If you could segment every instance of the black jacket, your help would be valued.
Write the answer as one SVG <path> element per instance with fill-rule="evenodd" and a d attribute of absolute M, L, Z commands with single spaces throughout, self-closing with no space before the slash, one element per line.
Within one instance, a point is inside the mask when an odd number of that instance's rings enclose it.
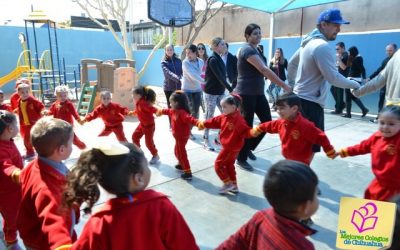
<path fill-rule="evenodd" d="M 221 57 L 213 51 L 213 54 L 208 58 L 207 62 L 207 66 L 205 76 L 205 85 L 204 92 L 211 95 L 220 95 L 224 94 L 226 88 L 230 92 L 232 92 L 232 88 L 226 81 L 226 72 L 225 65 Z"/>
<path fill-rule="evenodd" d="M 226 67 L 227 75 L 229 80 L 232 85 L 233 90 L 234 89 L 237 83 L 238 70 L 237 69 L 237 57 L 228 52 L 227 57 Z"/>
<path fill-rule="evenodd" d="M 380 73 L 386 66 L 386 65 L 391 58 L 392 57 L 386 57 L 382 62 L 380 67 L 372 74 L 371 75 L 369 78 L 372 79 Z"/>

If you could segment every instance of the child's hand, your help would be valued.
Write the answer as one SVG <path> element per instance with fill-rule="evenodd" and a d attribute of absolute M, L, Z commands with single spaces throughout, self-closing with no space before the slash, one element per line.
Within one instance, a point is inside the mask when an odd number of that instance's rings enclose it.
<path fill-rule="evenodd" d="M 42 116 L 46 116 L 49 115 L 49 111 L 45 110 L 42 110 L 41 113 Z"/>
<path fill-rule="evenodd" d="M 334 150 L 336 149 L 332 149 L 332 150 L 326 153 L 327 157 L 331 159 L 334 159 L 340 154 Z"/>
<path fill-rule="evenodd" d="M 15 169 L 11 175 L 11 178 L 14 183 L 19 184 L 20 184 L 20 176 L 21 170 L 17 169 L 16 171 Z"/>
<path fill-rule="evenodd" d="M 260 133 L 261 134 L 262 131 L 257 127 L 254 128 L 253 127 L 250 131 L 250 135 L 253 137 L 257 137 Z"/>
<path fill-rule="evenodd" d="M 78 119 L 78 123 L 81 125 L 84 125 L 84 123 L 88 122 L 84 119 L 80 119 L 79 121 Z"/>
<path fill-rule="evenodd" d="M 155 114 L 157 115 L 155 116 L 159 116 L 158 117 L 162 115 L 162 109 L 158 109 Z"/>
<path fill-rule="evenodd" d="M 131 111 L 129 111 L 128 115 L 135 116 L 137 116 L 137 111 L 135 110 Z"/>
<path fill-rule="evenodd" d="M 202 121 L 198 121 L 196 125 L 198 129 L 199 130 L 203 130 L 205 127 L 203 122 Z"/>

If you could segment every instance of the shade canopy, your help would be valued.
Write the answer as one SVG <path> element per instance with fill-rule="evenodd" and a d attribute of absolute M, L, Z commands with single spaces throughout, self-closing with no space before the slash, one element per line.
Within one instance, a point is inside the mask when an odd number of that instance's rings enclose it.
<path fill-rule="evenodd" d="M 345 1 L 346 0 L 221 0 L 219 1 L 240 6 L 255 9 L 266 12 L 271 13 L 275 13 L 285 11 L 313 6 L 336 2 Z"/>

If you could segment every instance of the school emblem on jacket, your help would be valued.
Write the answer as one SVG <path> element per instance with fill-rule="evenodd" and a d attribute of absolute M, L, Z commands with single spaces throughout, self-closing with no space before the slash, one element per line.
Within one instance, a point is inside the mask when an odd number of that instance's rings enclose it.
<path fill-rule="evenodd" d="M 34 110 L 34 105 L 33 104 L 29 104 L 29 109 Z"/>
<path fill-rule="evenodd" d="M 300 134 L 299 130 L 293 130 L 293 132 L 292 130 L 290 134 L 291 136 L 294 140 L 298 140 L 300 136 Z"/>
<path fill-rule="evenodd" d="M 228 128 L 228 130 L 233 130 L 234 128 L 234 124 L 230 122 L 229 122 L 227 126 Z"/>
<path fill-rule="evenodd" d="M 56 107 L 56 109 L 61 109 L 62 105 L 61 104 L 57 104 Z"/>
<path fill-rule="evenodd" d="M 387 154 L 391 155 L 395 155 L 396 153 L 396 146 L 394 144 L 391 144 L 387 145 L 387 146 L 385 150 L 387 153 Z"/>
<path fill-rule="evenodd" d="M 111 110 L 110 112 L 113 116 L 115 114 L 115 110 Z"/>

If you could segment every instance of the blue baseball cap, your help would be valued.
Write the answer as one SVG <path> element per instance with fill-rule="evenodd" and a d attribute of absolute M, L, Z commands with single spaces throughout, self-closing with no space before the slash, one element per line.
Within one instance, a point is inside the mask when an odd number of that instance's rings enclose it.
<path fill-rule="evenodd" d="M 319 18 L 318 16 L 317 24 L 319 24 L 322 22 L 332 23 L 339 24 L 350 24 L 350 22 L 343 19 L 341 13 L 339 9 L 329 9 L 320 13 Z"/>

